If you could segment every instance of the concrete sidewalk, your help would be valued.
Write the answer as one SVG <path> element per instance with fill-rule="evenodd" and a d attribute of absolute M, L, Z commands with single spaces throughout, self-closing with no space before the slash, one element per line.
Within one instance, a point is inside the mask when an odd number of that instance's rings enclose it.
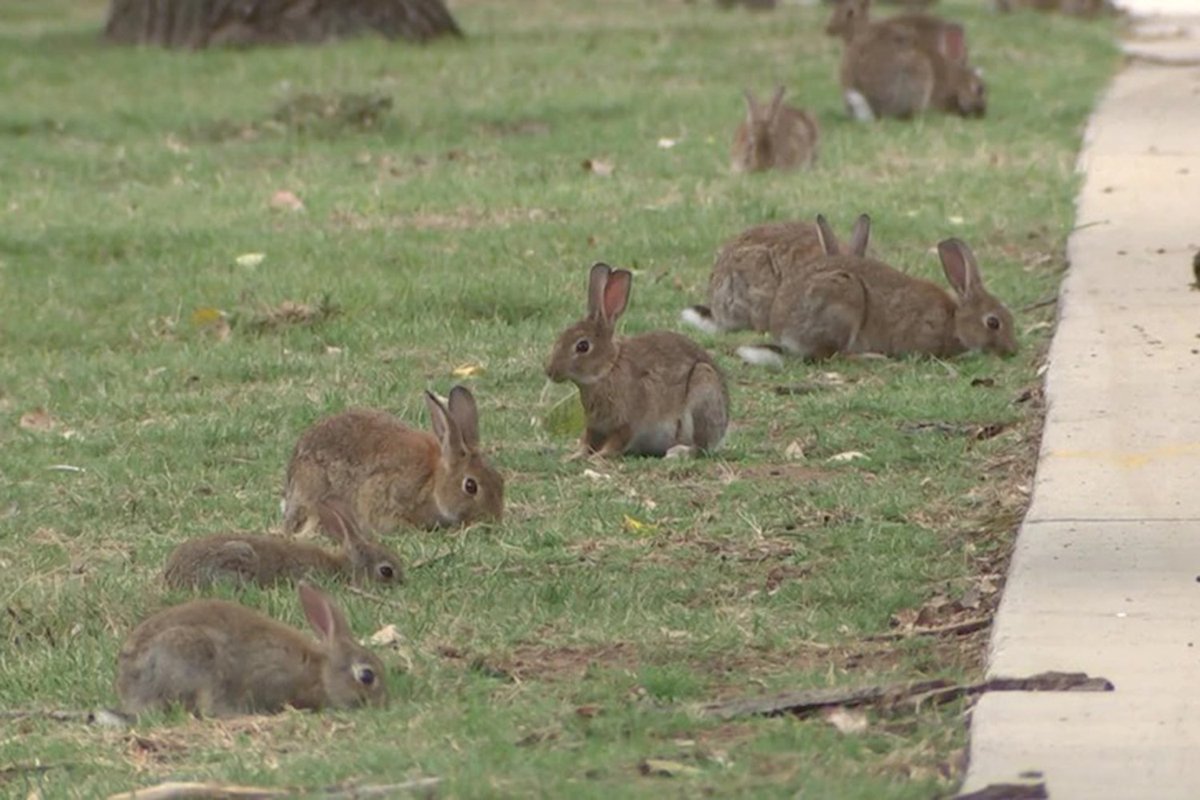
<path fill-rule="evenodd" d="M 1200 292 L 1191 290 L 1193 256 L 1200 247 L 1200 17 L 1156 19 L 1128 45 L 1149 59 L 1136 59 L 1120 72 L 1091 119 L 1080 164 L 1087 176 L 1077 206 L 1077 229 L 1068 242 L 1070 268 L 1061 292 L 1046 388 L 1048 411 L 1032 504 L 1023 524 L 991 640 L 988 676 L 1020 677 L 1050 670 L 1082 672 L 1107 678 L 1116 686 L 1112 693 L 995 693 L 984 696 L 973 713 L 967 792 L 998 783 L 1044 781 L 1053 800 L 1200 798 Z M 1188 66 L 1163 66 L 1159 60 L 1192 59 Z"/>

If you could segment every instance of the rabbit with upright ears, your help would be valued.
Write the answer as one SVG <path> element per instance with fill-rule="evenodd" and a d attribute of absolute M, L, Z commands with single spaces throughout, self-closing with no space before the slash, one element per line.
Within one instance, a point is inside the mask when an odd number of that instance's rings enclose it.
<path fill-rule="evenodd" d="M 115 686 L 123 712 L 134 714 L 178 705 L 197 715 L 217 716 L 277 712 L 288 706 L 300 709 L 346 708 L 387 704 L 383 665 L 375 655 L 356 643 L 343 613 L 325 593 L 302 581 L 297 590 L 306 617 L 320 641 L 248 607 L 221 600 L 196 600 L 162 610 L 139 624 L 122 644 L 119 652 Z"/>
<path fill-rule="evenodd" d="M 827 255 L 817 270 L 785 280 L 772 308 L 771 331 L 778 345 L 741 347 L 738 352 L 746 362 L 779 364 L 782 350 L 809 359 L 823 359 L 838 353 L 876 353 L 888 356 L 925 354 L 946 359 L 970 350 L 1009 356 L 1018 350 L 1012 314 L 1000 301 L 986 291 L 977 262 L 968 245 L 955 238 L 939 243 L 938 253 L 954 296 L 931 282 L 905 274 L 880 261 L 857 255 L 843 254 L 824 216 L 818 216 L 817 221 Z"/>
<path fill-rule="evenodd" d="M 724 377 L 708 352 L 691 340 L 675 332 L 655 331 L 628 338 L 617 337 L 615 327 L 629 300 L 633 274 L 598 262 L 590 270 L 586 316 L 560 333 L 546 366 L 547 376 L 555 382 L 570 380 L 578 386 L 585 415 L 585 430 L 576 456 L 614 457 L 623 454 L 682 456 L 717 449 L 723 440 L 729 420 L 729 397 Z"/>
<path fill-rule="evenodd" d="M 321 529 L 342 546 L 340 552 L 330 552 L 313 544 L 281 537 L 244 534 L 218 534 L 185 541 L 168 556 L 163 575 L 165 582 L 173 588 L 202 588 L 223 580 L 267 586 L 284 581 L 295 581 L 314 573 L 345 577 L 357 583 L 372 582 L 387 585 L 404 582 L 400 558 L 386 547 L 373 541 L 362 531 L 346 503 L 333 498 L 325 498 L 316 506 Z"/>
<path fill-rule="evenodd" d="M 852 116 L 861 121 L 872 121 L 881 117 L 909 118 L 932 108 L 966 116 L 982 116 L 986 109 L 986 91 L 981 75 L 966 63 L 962 27 L 952 26 L 941 29 L 937 37 L 938 46 L 933 49 L 922 46 L 919 34 L 911 30 L 869 29 L 848 42 L 843 52 L 839 75 L 844 101 Z"/>
<path fill-rule="evenodd" d="M 429 391 L 424 394 L 432 425 L 432 434 L 414 430 L 389 413 L 371 409 L 351 409 L 318 421 L 299 438 L 287 469 L 284 493 L 284 528 L 289 534 L 312 527 L 320 500 L 331 495 L 345 499 L 355 519 L 372 531 L 389 530 L 404 524 L 428 529 L 503 518 L 504 479 L 484 459 L 479 451 L 478 410 L 472 393 L 462 385 L 453 387 L 445 404 Z"/>
<path fill-rule="evenodd" d="M 816 225 L 808 221 L 789 221 L 754 226 L 742 232 L 724 245 L 715 259 L 708 286 L 708 305 L 693 305 L 680 312 L 682 321 L 710 334 L 748 329 L 761 332 L 769 331 L 771 308 L 784 277 L 808 268 L 825 255 Z M 865 254 L 867 230 L 856 227 L 852 246 L 859 255 Z M 858 251 L 860 236 L 862 252 Z"/>
<path fill-rule="evenodd" d="M 753 172 L 771 169 L 791 170 L 812 165 L 815 161 L 819 130 L 816 119 L 808 112 L 783 103 L 785 88 L 778 85 L 769 104 L 763 106 L 749 89 L 744 90 L 747 114 L 736 130 L 731 150 L 731 167 L 734 172 Z"/>

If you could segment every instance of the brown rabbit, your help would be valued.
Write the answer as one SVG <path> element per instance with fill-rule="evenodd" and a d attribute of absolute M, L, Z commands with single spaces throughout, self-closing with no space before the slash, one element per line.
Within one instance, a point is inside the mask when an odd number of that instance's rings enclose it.
<path fill-rule="evenodd" d="M 708 288 L 708 305 L 695 305 L 682 310 L 681 320 L 711 334 L 748 329 L 764 332 L 769 330 L 771 308 L 783 278 L 825 256 L 816 226 L 809 221 L 790 221 L 753 226 L 723 245 L 713 265 Z M 856 225 L 851 247 L 856 254 L 865 255 L 869 230 Z"/>
<path fill-rule="evenodd" d="M 387 548 L 370 540 L 358 526 L 345 503 L 326 498 L 317 507 L 321 528 L 331 537 L 341 542 L 342 552 L 332 553 L 312 544 L 280 537 L 243 534 L 220 534 L 185 541 L 169 555 L 164 570 L 164 581 L 173 588 L 203 588 L 223 579 L 266 586 L 282 581 L 294 581 L 311 574 L 342 575 L 356 582 L 374 581 L 385 585 L 404 582 L 399 557 Z"/>
<path fill-rule="evenodd" d="M 220 716 L 244 713 L 278 712 L 287 706 L 303 709 L 347 708 L 365 705 L 382 706 L 388 701 L 380 659 L 356 643 L 342 612 L 324 592 L 302 581 L 297 587 L 305 616 L 320 638 L 318 642 L 288 626 L 247 607 L 222 600 L 196 600 L 165 609 L 143 621 L 125 640 L 119 652 L 115 686 L 124 712 L 133 714 L 180 705 L 194 714 Z"/>
<path fill-rule="evenodd" d="M 1017 345 L 1011 312 L 986 290 L 975 258 L 965 243 L 952 238 L 937 245 L 945 274 L 955 292 L 955 297 L 931 282 L 902 273 L 879 261 L 855 255 L 843 255 L 823 215 L 816 219 L 827 255 L 818 270 L 806 272 L 784 282 L 772 310 L 771 332 L 779 345 L 739 347 L 739 354 L 750 363 L 780 363 L 780 349 L 808 359 L 822 359 L 837 353 L 876 353 L 891 356 L 920 353 L 945 358 L 971 350 L 1008 356 L 1016 352 Z"/>
<path fill-rule="evenodd" d="M 749 89 L 744 90 L 747 113 L 746 118 L 736 129 L 731 152 L 731 167 L 734 172 L 753 172 L 771 169 L 790 170 L 812 165 L 815 159 L 819 135 L 818 124 L 812 114 L 781 102 L 785 92 L 784 86 L 778 86 L 768 106 L 763 107 Z"/>
<path fill-rule="evenodd" d="M 858 36 L 868 33 L 890 32 L 913 36 L 918 46 L 929 53 L 939 52 L 952 61 L 966 63 L 968 59 L 965 32 L 961 24 L 934 16 L 920 13 L 906 13 L 875 21 L 870 20 L 870 0 L 836 0 L 825 30 L 827 35 L 840 37 L 846 45 Z"/>
<path fill-rule="evenodd" d="M 729 399 L 724 377 L 708 352 L 689 339 L 675 332 L 655 331 L 628 338 L 617 338 L 614 327 L 628 304 L 633 274 L 598 262 L 590 269 L 587 316 L 561 332 L 546 366 L 547 377 L 556 382 L 570 380 L 578 386 L 587 423 L 577 456 L 614 457 L 625 453 L 661 456 L 678 456 L 717 449 L 724 438 L 729 418 Z"/>
<path fill-rule="evenodd" d="M 908 118 L 932 108 L 972 116 L 982 116 L 986 109 L 986 91 L 979 73 L 949 55 L 955 51 L 955 34 L 946 29 L 941 33 L 942 47 L 937 51 L 929 51 L 919 46 L 917 35 L 910 31 L 869 30 L 850 41 L 844 49 L 840 70 L 840 79 L 845 102 L 852 115 L 860 121 L 871 121 L 880 117 Z"/>
<path fill-rule="evenodd" d="M 378 410 L 351 409 L 317 422 L 299 438 L 288 466 L 284 494 L 284 530 L 292 534 L 311 525 L 319 499 L 332 495 L 346 499 L 355 518 L 371 531 L 388 530 L 401 525 L 431 528 L 502 519 L 504 480 L 479 454 L 478 410 L 472 393 L 462 385 L 452 388 L 446 405 L 428 391 L 425 397 L 432 424 L 433 435 L 411 429 L 393 415 Z"/>

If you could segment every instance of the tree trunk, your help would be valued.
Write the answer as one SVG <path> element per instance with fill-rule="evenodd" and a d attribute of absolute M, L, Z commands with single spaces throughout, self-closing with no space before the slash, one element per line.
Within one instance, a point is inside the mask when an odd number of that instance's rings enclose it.
<path fill-rule="evenodd" d="M 444 35 L 462 36 L 461 31 L 441 0 L 111 0 L 105 34 L 110 41 L 123 44 L 151 44 L 169 47 L 198 48 L 219 45 L 239 45 L 307 43 L 354 36 L 371 29 L 390 39 L 400 38 L 420 42 Z"/>

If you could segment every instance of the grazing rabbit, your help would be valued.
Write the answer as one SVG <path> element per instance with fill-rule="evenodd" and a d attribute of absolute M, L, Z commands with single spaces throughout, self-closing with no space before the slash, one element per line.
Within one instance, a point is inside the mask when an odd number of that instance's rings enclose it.
<path fill-rule="evenodd" d="M 724 437 L 729 419 L 729 399 L 724 377 L 708 352 L 689 339 L 675 332 L 655 331 L 628 338 L 617 338 L 614 327 L 628 304 L 633 274 L 598 262 L 590 270 L 586 317 L 565 329 L 559 336 L 545 369 L 549 378 L 555 382 L 572 381 L 578 386 L 587 424 L 578 451 L 573 457 L 592 455 L 610 457 L 625 454 L 680 456 L 718 448 Z"/>
<path fill-rule="evenodd" d="M 220 716 L 243 713 L 277 712 L 288 706 L 304 709 L 345 708 L 366 705 L 383 706 L 387 699 L 383 666 L 377 657 L 356 643 L 343 614 L 325 593 L 303 581 L 297 586 L 305 616 L 321 641 L 315 641 L 295 629 L 247 607 L 222 600 L 196 600 L 162 610 L 142 622 L 125 640 L 119 652 L 115 686 L 124 712 L 133 714 L 178 705 L 197 715 Z"/>
<path fill-rule="evenodd" d="M 747 113 L 746 118 L 736 129 L 731 152 L 731 167 L 734 172 L 753 172 L 771 169 L 791 170 L 813 165 L 820 133 L 815 118 L 807 112 L 783 103 L 784 87 L 778 86 L 768 106 L 761 105 L 750 90 L 744 90 Z"/>
<path fill-rule="evenodd" d="M 432 434 L 411 429 L 393 415 L 378 410 L 352 409 L 318 421 L 299 438 L 288 466 L 284 494 L 284 530 L 291 534 L 309 526 L 321 498 L 331 495 L 346 499 L 355 518 L 372 531 L 388 530 L 404 524 L 428 529 L 502 518 L 504 480 L 479 454 L 478 412 L 474 396 L 462 385 L 452 388 L 445 406 L 432 392 L 424 394 L 432 422 Z"/>
<path fill-rule="evenodd" d="M 931 52 L 919 46 L 916 34 L 910 31 L 871 30 L 854 38 L 844 49 L 840 70 L 840 79 L 845 102 L 852 115 L 860 121 L 871 121 L 880 117 L 908 118 L 932 108 L 974 116 L 982 116 L 986 109 L 986 91 L 979 73 L 950 56 L 956 49 L 953 43 L 957 34 L 944 30 L 941 36 L 943 45 L 938 52 Z M 974 98 L 960 103 L 960 96 Z"/>
<path fill-rule="evenodd" d="M 919 13 L 908 13 L 874 21 L 870 20 L 870 0 L 836 0 L 825 29 L 826 35 L 840 37 L 847 45 L 857 37 L 869 33 L 889 32 L 893 34 L 912 35 L 920 48 L 931 53 L 939 52 L 951 60 L 966 64 L 968 58 L 964 28 L 960 23 L 944 20 L 938 17 Z"/>
<path fill-rule="evenodd" d="M 739 347 L 739 356 L 751 363 L 781 364 L 781 349 L 809 359 L 822 359 L 837 353 L 877 353 L 889 356 L 921 353 L 946 358 L 971 350 L 1010 355 L 1018 349 L 1011 312 L 985 289 L 975 257 L 966 244 L 954 238 L 939 243 L 938 250 L 945 274 L 955 293 L 953 297 L 940 287 L 928 281 L 902 273 L 879 261 L 856 255 L 843 255 L 825 218 L 818 215 L 817 222 L 827 255 L 817 270 L 807 271 L 785 280 L 772 308 L 771 332 L 779 345 Z"/>
<path fill-rule="evenodd" d="M 373 581 L 383 584 L 394 584 L 404 581 L 399 557 L 387 548 L 368 539 L 358 526 L 347 506 L 340 502 L 327 498 L 318 505 L 317 512 L 322 530 L 342 544 L 341 553 L 332 553 L 312 544 L 280 537 L 243 534 L 220 534 L 185 541 L 169 555 L 164 570 L 164 581 L 173 588 L 203 588 L 223 579 L 266 586 L 282 581 L 294 581 L 314 573 L 344 576 L 355 582 Z"/>
<path fill-rule="evenodd" d="M 681 314 L 682 321 L 711 334 L 748 329 L 764 332 L 769 330 L 771 308 L 782 279 L 825 255 L 816 226 L 808 221 L 790 221 L 755 226 L 744 231 L 722 247 L 713 265 L 708 288 L 708 305 L 696 305 L 686 308 Z M 851 247 L 857 255 L 865 255 L 869 228 L 856 224 Z"/>

